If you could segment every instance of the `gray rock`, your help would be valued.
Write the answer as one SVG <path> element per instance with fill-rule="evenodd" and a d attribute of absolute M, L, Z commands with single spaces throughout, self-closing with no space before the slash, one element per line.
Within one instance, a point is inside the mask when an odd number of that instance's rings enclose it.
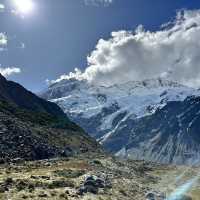
<path fill-rule="evenodd" d="M 107 188 L 111 188 L 111 183 L 99 177 L 93 176 L 88 176 L 78 190 L 77 194 L 82 195 L 85 193 L 89 193 L 98 194 L 98 192 L 100 188 L 102 189 Z M 106 183 L 108 182 L 109 184 Z"/>
<path fill-rule="evenodd" d="M 156 192 L 152 191 L 154 192 L 148 192 L 145 197 L 146 199 L 147 200 L 166 200 L 166 195 L 163 193 Z"/>

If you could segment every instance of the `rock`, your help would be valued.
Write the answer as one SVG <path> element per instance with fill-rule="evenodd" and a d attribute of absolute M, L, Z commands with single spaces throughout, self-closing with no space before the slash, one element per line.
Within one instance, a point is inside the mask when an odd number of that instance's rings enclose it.
<path fill-rule="evenodd" d="M 89 193 L 98 194 L 99 189 L 102 188 L 102 189 L 105 188 L 111 188 L 109 187 L 110 185 L 110 181 L 109 184 L 106 184 L 106 181 L 104 179 L 94 176 L 90 176 L 88 177 L 87 177 L 82 186 L 79 188 L 77 193 L 80 195 L 83 195 L 85 193 Z"/>
<path fill-rule="evenodd" d="M 12 178 L 7 178 L 4 183 L 4 184 L 8 186 L 12 185 L 14 181 L 13 180 Z"/>
<path fill-rule="evenodd" d="M 82 186 L 78 189 L 77 194 L 82 196 L 83 194 L 87 192 L 85 187 L 83 186 Z"/>
<path fill-rule="evenodd" d="M 90 150 L 86 147 L 81 147 L 80 150 L 81 153 L 86 153 Z"/>
<path fill-rule="evenodd" d="M 61 156 L 64 157 L 72 157 L 74 154 L 73 150 L 71 148 L 67 147 L 61 152 Z"/>
<path fill-rule="evenodd" d="M 24 162 L 24 159 L 20 158 L 14 158 L 16 159 L 12 159 L 11 162 L 17 164 Z"/>
<path fill-rule="evenodd" d="M 96 185 L 100 188 L 105 188 L 105 181 L 99 178 L 97 178 L 96 181 Z"/>
<path fill-rule="evenodd" d="M 85 181 L 87 182 L 88 181 L 94 181 L 95 179 L 95 177 L 93 176 L 88 176 Z"/>
<path fill-rule="evenodd" d="M 166 200 L 166 195 L 164 193 L 154 192 L 148 192 L 145 197 L 146 199 L 147 200 Z"/>
<path fill-rule="evenodd" d="M 66 193 L 62 193 L 58 196 L 62 199 L 66 199 L 67 200 L 68 199 L 68 195 Z"/>
<path fill-rule="evenodd" d="M 21 180 L 18 182 L 17 181 L 16 187 L 18 191 L 21 191 L 26 189 L 27 187 L 27 183 L 25 181 Z"/>
<path fill-rule="evenodd" d="M 84 183 L 84 187 L 86 191 L 87 192 L 95 194 L 99 193 L 98 192 L 98 184 L 93 176 L 89 176 L 91 177 L 88 177 Z"/>
<path fill-rule="evenodd" d="M 30 178 L 33 179 L 39 179 L 39 177 L 37 176 L 31 175 Z"/>
<path fill-rule="evenodd" d="M 0 165 L 3 164 L 5 164 L 6 163 L 4 159 L 0 158 Z"/>
<path fill-rule="evenodd" d="M 0 193 L 3 193 L 10 190 L 8 189 L 13 186 L 12 185 L 14 184 L 14 182 L 12 178 L 9 178 L 5 179 L 3 183 L 0 184 Z"/>
<path fill-rule="evenodd" d="M 146 199 L 147 200 L 156 200 L 156 195 L 152 192 L 148 192 L 150 193 L 147 193 L 145 197 Z"/>
<path fill-rule="evenodd" d="M 46 180 L 50 180 L 50 176 L 40 176 L 40 178 Z"/>
<path fill-rule="evenodd" d="M 101 166 L 102 165 L 101 161 L 97 160 L 93 160 L 93 164 Z"/>
<path fill-rule="evenodd" d="M 43 198 L 49 197 L 48 196 L 46 193 L 42 192 L 38 195 L 38 197 Z"/>
<path fill-rule="evenodd" d="M 4 193 L 9 190 L 7 186 L 3 185 L 1 185 L 0 188 L 0 193 Z"/>
<path fill-rule="evenodd" d="M 86 185 L 85 188 L 86 188 L 86 192 L 95 194 L 99 194 L 98 193 L 99 188 L 96 186 L 90 185 Z"/>

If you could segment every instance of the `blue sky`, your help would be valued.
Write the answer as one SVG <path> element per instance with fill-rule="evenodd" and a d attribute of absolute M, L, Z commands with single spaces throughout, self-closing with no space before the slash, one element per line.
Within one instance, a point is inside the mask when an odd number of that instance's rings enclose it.
<path fill-rule="evenodd" d="M 34 12 L 30 15 L 22 18 L 13 14 L 8 11 L 10 9 L 9 5 L 11 0 L 0 0 L 0 3 L 4 4 L 7 8 L 5 12 L 0 12 L 0 33 L 5 33 L 8 38 L 7 50 L 0 52 L 0 61 L 1 67 L 19 67 L 22 73 L 10 75 L 9 79 L 15 80 L 31 90 L 35 91 L 39 91 L 46 86 L 44 81 L 47 79 L 51 80 L 57 78 L 64 73 L 67 73 L 78 67 L 83 70 L 87 67 L 87 56 L 94 50 L 97 43 L 100 38 L 109 39 L 111 32 L 121 30 L 134 30 L 138 25 L 142 24 L 147 30 L 154 31 L 159 30 L 160 26 L 164 23 L 172 20 L 176 15 L 177 10 L 184 9 L 200 9 L 200 1 L 194 0 L 118 0 L 114 0 L 109 6 L 101 5 L 85 4 L 84 0 L 33 0 L 35 5 Z"/>

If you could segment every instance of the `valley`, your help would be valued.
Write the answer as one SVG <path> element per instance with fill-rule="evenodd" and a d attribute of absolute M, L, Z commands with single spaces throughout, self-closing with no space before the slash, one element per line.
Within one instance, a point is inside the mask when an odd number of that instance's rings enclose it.
<path fill-rule="evenodd" d="M 134 144 L 138 145 L 142 141 L 152 142 L 152 145 L 146 146 L 146 152 L 150 155 L 146 158 L 142 149 L 137 148 L 137 152 L 132 153 L 130 157 L 119 155 L 116 157 L 105 150 L 97 142 L 80 127 L 76 123 L 72 122 L 72 115 L 66 115 L 55 103 L 47 101 L 38 97 L 18 84 L 7 80 L 0 76 L 0 131 L 1 137 L 0 144 L 0 199 L 5 200 L 19 200 L 23 199 L 36 200 L 46 199 L 58 200 L 62 199 L 73 200 L 131 200 L 135 199 L 140 200 L 199 200 L 200 190 L 200 173 L 198 151 L 199 142 L 197 132 L 199 117 L 199 104 L 198 91 L 188 88 L 183 87 L 188 93 L 180 92 L 178 99 L 166 101 L 163 105 L 154 103 L 156 110 L 146 109 L 149 105 L 149 101 L 144 108 L 140 107 L 138 111 L 143 112 L 142 116 L 138 117 L 131 110 L 126 110 L 126 114 L 121 114 L 121 108 L 119 103 L 113 104 L 107 109 L 103 107 L 99 110 L 104 112 L 104 116 L 101 112 L 99 120 L 91 121 L 91 123 L 99 123 L 101 119 L 105 119 L 111 115 L 116 115 L 111 124 L 116 126 L 112 133 L 99 139 L 102 145 L 109 144 L 107 149 L 112 147 L 119 148 L 128 141 L 127 150 L 134 146 Z M 183 135 L 179 135 L 177 139 L 173 138 L 173 142 L 168 145 L 176 145 L 176 153 L 170 153 L 172 160 L 167 160 L 169 150 L 167 147 L 165 153 L 157 163 L 152 157 L 162 155 L 162 150 L 158 149 L 161 154 L 150 150 L 159 146 L 165 148 L 160 139 L 163 141 L 168 137 L 166 130 L 173 132 L 173 127 L 177 127 L 181 130 Z M 188 137 L 183 126 L 177 126 L 176 116 L 179 116 L 179 123 L 183 122 L 186 127 L 190 126 L 190 133 Z M 99 101 L 106 103 L 108 98 L 106 95 L 95 96 L 92 92 L 92 98 L 100 98 Z M 165 82 L 165 86 L 169 86 L 176 89 L 181 85 L 169 82 Z M 185 150 L 191 151 L 193 149 L 194 157 L 182 155 Z M 138 130 L 137 134 L 130 141 L 130 133 L 132 129 Z M 174 156 L 179 156 L 182 161 L 177 164 L 173 161 Z M 158 130 L 165 135 L 158 137 L 156 130 Z M 69 96 L 69 102 L 65 99 L 63 103 L 72 103 Z M 127 130 L 128 132 L 117 132 L 118 128 L 121 130 Z M 18 98 L 17 92 L 23 94 Z M 75 104 L 73 108 L 83 105 Z M 162 88 L 164 83 L 159 88 L 159 94 Z M 163 158 L 168 161 L 162 163 Z M 173 137 L 177 137 L 175 131 Z M 167 92 L 160 97 L 166 96 Z M 62 104 L 56 102 L 63 108 Z M 152 135 L 155 137 L 152 141 Z M 146 86 L 142 89 L 146 90 Z M 189 98 L 186 94 L 190 94 Z M 81 113 L 86 115 L 89 113 Z M 160 130 L 157 126 L 161 126 Z M 120 124 L 115 121 L 120 121 Z"/>
<path fill-rule="evenodd" d="M 7 199 L 17 200 L 26 199 L 40 200 L 45 199 L 60 200 L 64 199 L 73 200 L 122 200 L 131 200 L 135 199 L 140 200 L 149 200 L 153 199 L 160 200 L 199 200 L 200 190 L 200 179 L 194 180 L 198 174 L 200 169 L 195 167 L 174 166 L 157 164 L 143 161 L 119 160 L 108 155 L 87 154 L 83 154 L 78 156 L 68 158 L 47 160 L 30 162 L 0 165 L 0 199 L 4 200 Z M 94 184 L 93 177 L 98 178 L 101 185 Z M 88 193 L 83 192 L 83 186 L 87 187 Z M 174 196 L 180 190 L 182 195 Z M 91 180 L 86 182 L 87 178 Z"/>
<path fill-rule="evenodd" d="M 171 0 L 58 0 L 0 0 L 0 200 L 200 200 L 200 47 L 200 1 L 190 0 L 175 1 Z"/>

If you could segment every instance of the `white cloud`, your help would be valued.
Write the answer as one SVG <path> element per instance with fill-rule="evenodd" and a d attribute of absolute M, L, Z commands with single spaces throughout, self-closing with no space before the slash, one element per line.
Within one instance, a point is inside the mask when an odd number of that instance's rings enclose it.
<path fill-rule="evenodd" d="M 60 76 L 57 80 L 52 80 L 46 79 L 46 81 L 45 81 L 47 85 L 50 85 L 54 83 L 59 82 L 63 80 L 75 79 L 80 80 L 85 79 L 85 76 L 84 78 L 83 74 L 80 69 L 76 68 L 75 67 L 74 72 L 70 72 L 69 74 L 64 74 Z"/>
<path fill-rule="evenodd" d="M 193 11 L 182 11 L 178 13 L 175 20 L 162 26 L 161 30 L 154 32 L 149 31 L 140 26 L 134 31 L 124 31 L 112 32 L 110 40 L 100 39 L 96 46 L 96 48 L 87 58 L 88 62 L 88 66 L 82 74 L 77 69 L 75 73 L 71 73 L 67 76 L 62 76 L 59 80 L 72 77 L 84 78 L 93 83 L 104 85 L 112 85 L 112 84 L 125 82 L 133 80 L 141 80 L 160 77 L 169 78 L 191 86 L 200 86 L 200 10 Z"/>
<path fill-rule="evenodd" d="M 21 73 L 21 69 L 19 68 L 14 67 L 10 67 L 4 68 L 0 67 L 0 74 L 1 74 L 6 77 L 7 77 L 13 74 L 20 73 Z"/>
<path fill-rule="evenodd" d="M 0 4 L 0 12 L 3 12 L 5 9 L 5 5 L 1 3 Z"/>
<path fill-rule="evenodd" d="M 84 1 L 86 5 L 99 6 L 103 5 L 104 6 L 108 6 L 113 3 L 113 0 L 84 0 Z"/>
<path fill-rule="evenodd" d="M 3 51 L 6 47 L 8 43 L 8 39 L 5 33 L 1 33 L 0 31 L 0 51 Z"/>

